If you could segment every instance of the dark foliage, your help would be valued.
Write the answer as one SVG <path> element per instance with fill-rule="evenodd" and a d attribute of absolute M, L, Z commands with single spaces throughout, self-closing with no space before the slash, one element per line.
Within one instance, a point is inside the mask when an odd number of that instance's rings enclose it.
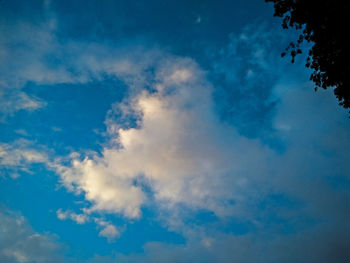
<path fill-rule="evenodd" d="M 321 87 L 325 89 L 329 87 L 335 87 L 334 92 L 339 101 L 339 104 L 346 108 L 350 108 L 350 21 L 350 1 L 345 0 L 264 0 L 267 2 L 273 2 L 275 10 L 274 16 L 283 17 L 282 27 L 285 29 L 290 28 L 296 28 L 301 32 L 296 42 L 292 42 L 286 49 L 282 56 L 290 53 L 293 63 L 296 55 L 302 53 L 300 46 L 304 40 L 313 44 L 312 48 L 308 51 L 306 66 L 314 70 L 309 78 L 316 84 L 316 88 Z"/>

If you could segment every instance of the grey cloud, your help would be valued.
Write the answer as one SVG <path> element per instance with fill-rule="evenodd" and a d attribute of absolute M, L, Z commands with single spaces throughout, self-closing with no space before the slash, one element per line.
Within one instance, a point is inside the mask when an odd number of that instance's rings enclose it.
<path fill-rule="evenodd" d="M 349 251 L 350 231 L 349 227 L 345 228 L 339 228 L 325 224 L 297 233 L 284 234 L 278 233 L 257 233 L 238 236 L 222 234 L 218 234 L 210 238 L 198 240 L 190 242 L 185 245 L 174 245 L 163 243 L 147 243 L 144 247 L 143 253 L 125 255 L 119 254 L 114 257 L 101 257 L 97 256 L 89 261 L 89 263 L 113 263 L 117 262 L 124 263 L 149 262 L 167 262 L 171 263 L 186 262 L 211 262 L 226 263 L 230 262 L 239 263 L 252 263 L 259 262 L 276 263 L 280 262 L 293 263 L 326 263 L 330 262 L 339 263 L 346 262 L 345 260 L 350 257 Z"/>
<path fill-rule="evenodd" d="M 0 261 L 3 263 L 46 263 L 50 262 L 55 263 L 65 262 L 61 245 L 55 240 L 55 237 L 49 234 L 41 234 L 34 232 L 24 217 L 14 212 L 2 208 L 0 211 Z"/>

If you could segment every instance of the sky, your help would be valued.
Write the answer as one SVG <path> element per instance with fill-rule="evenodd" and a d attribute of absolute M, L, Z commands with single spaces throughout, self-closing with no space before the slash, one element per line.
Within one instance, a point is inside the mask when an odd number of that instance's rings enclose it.
<path fill-rule="evenodd" d="M 297 37 L 297 31 L 281 29 L 281 19 L 273 17 L 273 6 L 261 0 L 191 0 L 166 1 L 156 0 L 119 1 L 115 0 L 31 0 L 1 0 L 0 5 L 0 263 L 104 263 L 169 262 L 302 263 L 343 262 L 350 257 L 350 170 L 349 166 L 350 130 L 349 113 L 338 105 L 332 90 L 315 90 L 303 55 L 298 56 L 294 64 L 280 55 L 289 43 Z"/>

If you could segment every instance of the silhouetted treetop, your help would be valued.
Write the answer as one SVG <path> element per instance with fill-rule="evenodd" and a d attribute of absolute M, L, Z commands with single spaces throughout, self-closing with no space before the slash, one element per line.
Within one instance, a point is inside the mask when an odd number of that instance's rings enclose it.
<path fill-rule="evenodd" d="M 302 53 L 300 46 L 304 41 L 313 43 L 312 47 L 308 52 L 306 67 L 313 69 L 310 79 L 316 84 L 316 88 L 321 87 L 325 89 L 329 87 L 335 87 L 334 92 L 339 101 L 339 104 L 346 108 L 350 108 L 350 32 L 349 28 L 350 6 L 350 1 L 330 0 L 264 0 L 267 2 L 273 2 L 275 10 L 274 16 L 283 17 L 282 27 L 285 29 L 290 28 L 295 28 L 301 31 L 298 39 L 290 44 L 282 55 L 283 56 L 290 52 L 293 64 L 296 55 Z"/>

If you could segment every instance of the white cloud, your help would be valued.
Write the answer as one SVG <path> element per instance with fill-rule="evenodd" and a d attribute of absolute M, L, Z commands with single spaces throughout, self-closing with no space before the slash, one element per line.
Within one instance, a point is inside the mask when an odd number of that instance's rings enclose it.
<path fill-rule="evenodd" d="M 29 172 L 31 164 L 39 163 L 44 164 L 49 164 L 49 159 L 46 153 L 42 149 L 38 149 L 33 146 L 31 142 L 23 139 L 21 139 L 11 143 L 13 144 L 0 143 L 0 163 L 2 167 L 8 169 L 11 176 L 15 178 L 18 177 L 18 170 L 26 171 Z"/>
<path fill-rule="evenodd" d="M 100 228 L 102 228 L 99 233 L 99 236 L 105 237 L 110 242 L 114 241 L 114 240 L 120 236 L 120 231 L 116 226 L 109 222 L 99 218 L 95 218 L 95 221 Z"/>
<path fill-rule="evenodd" d="M 250 187 L 249 176 L 258 177 L 260 167 L 264 166 L 263 160 L 270 154 L 269 150 L 265 150 L 257 140 L 249 140 L 239 135 L 235 129 L 219 122 L 213 111 L 213 103 L 211 97 L 212 86 L 206 81 L 206 76 L 191 59 L 166 56 L 162 63 L 157 62 L 157 69 L 153 88 L 155 92 L 142 91 L 131 97 L 129 102 L 122 104 L 125 112 L 134 112 L 139 120 L 137 127 L 124 127 L 112 120 L 107 121 L 112 143 L 116 141 L 119 146 L 105 147 L 101 156 L 97 155 L 83 160 L 75 159 L 70 167 L 61 172 L 62 181 L 69 187 L 79 193 L 83 192 L 86 199 L 92 202 L 91 211 L 104 211 L 112 213 L 118 213 L 130 218 L 139 218 L 142 205 L 146 205 L 148 198 L 143 186 L 147 185 L 154 193 L 154 198 L 158 204 L 168 208 L 181 203 L 196 209 L 209 209 L 222 216 L 232 214 L 233 208 L 239 206 L 244 198 L 243 189 Z M 250 163 L 251 158 L 255 163 Z"/>
<path fill-rule="evenodd" d="M 57 216 L 60 220 L 63 220 L 70 219 L 74 221 L 78 224 L 84 224 L 90 220 L 88 216 L 89 215 L 83 214 L 85 213 L 78 214 L 71 211 L 63 211 L 62 209 L 58 209 L 56 212 Z"/>
<path fill-rule="evenodd" d="M 348 125 L 344 123 L 344 112 L 332 101 L 322 102 L 326 96 L 314 95 L 312 88 L 299 85 L 292 88 L 283 82 L 287 77 L 281 76 L 281 84 L 275 87 L 274 99 L 278 101 L 276 117 L 271 119 L 275 138 L 287 146 L 284 152 L 274 151 L 257 139 L 248 138 L 238 133 L 234 127 L 220 121 L 214 110 L 212 95 L 213 88 L 204 71 L 191 59 L 175 57 L 160 51 L 152 53 L 134 54 L 133 59 L 127 54 L 123 63 L 128 64 L 127 78 L 122 77 L 132 88 L 134 83 L 148 85 L 150 89 L 136 90 L 123 102 L 115 105 L 108 115 L 106 122 L 111 144 L 105 146 L 100 154 L 92 154 L 82 159 L 78 156 L 73 159 L 70 167 L 60 167 L 59 173 L 64 184 L 71 190 L 78 194 L 84 194 L 85 198 L 92 204 L 88 211 L 114 213 L 130 218 L 140 218 L 142 206 L 151 206 L 172 212 L 167 219 L 167 224 L 180 232 L 184 229 L 178 209 L 181 205 L 194 210 L 210 210 L 220 217 L 231 216 L 243 218 L 259 227 L 264 225 L 268 220 L 266 212 L 259 209 L 259 205 L 271 194 L 277 193 L 308 202 L 320 211 L 320 204 L 307 188 L 316 190 L 322 196 L 327 196 L 327 207 L 331 208 L 340 198 L 319 182 L 330 176 L 335 166 L 338 175 L 345 175 L 349 169 L 344 166 L 347 155 L 342 149 L 342 145 L 349 145 L 349 138 L 346 132 L 342 132 L 342 144 L 325 138 L 320 130 L 313 128 L 322 126 L 328 132 L 335 134 Z M 267 69 L 265 73 L 271 71 L 272 58 L 268 57 L 267 61 L 258 61 L 261 67 Z M 325 151 L 338 152 L 338 160 L 330 159 L 323 155 Z M 329 117 L 321 119 L 316 111 L 318 105 L 323 105 L 323 112 Z M 136 121 L 135 126 L 128 123 L 128 115 L 132 115 Z M 131 66 L 137 61 L 144 61 L 142 66 Z M 293 212 L 295 216 L 307 213 L 301 210 Z M 154 75 L 150 74 L 148 68 L 152 68 Z M 311 150 L 304 150 L 312 144 Z M 315 162 L 321 164 L 319 170 Z M 126 123 L 119 116 L 125 117 Z M 299 110 L 294 109 L 297 103 Z M 333 124 L 328 126 L 328 120 Z"/>
<path fill-rule="evenodd" d="M 46 102 L 43 101 L 38 98 L 31 96 L 30 96 L 23 92 L 19 91 L 11 91 L 7 89 L 6 89 L 1 90 L 0 88 L 0 121 L 4 121 L 4 120 L 7 116 L 11 115 L 20 110 L 34 111 L 35 110 L 42 108 L 46 106 Z"/>
<path fill-rule="evenodd" d="M 65 220 L 69 219 L 81 225 L 89 222 L 92 221 L 97 225 L 99 229 L 99 233 L 98 234 L 99 236 L 107 238 L 108 242 L 112 242 L 113 241 L 121 235 L 121 231 L 122 229 L 117 228 L 115 225 L 108 221 L 100 217 L 92 216 L 91 215 L 91 210 L 83 209 L 83 213 L 76 213 L 72 211 L 68 210 L 64 211 L 61 209 L 56 210 L 57 218 L 61 220 Z"/>
<path fill-rule="evenodd" d="M 105 211 L 115 213 L 122 213 L 126 216 L 132 218 L 139 217 L 140 213 L 140 206 L 143 202 L 144 196 L 140 188 L 132 185 L 132 181 L 127 178 L 117 178 L 102 164 L 96 163 L 91 160 L 86 159 L 81 162 L 77 160 L 73 161 L 73 165 L 71 169 L 67 169 L 60 175 L 64 183 L 67 185 L 75 184 L 77 192 L 84 191 L 86 199 L 94 204 L 90 211 Z"/>
<path fill-rule="evenodd" d="M 261 221 L 268 220 L 259 205 L 269 193 L 277 192 L 299 198 L 307 203 L 310 211 L 327 214 L 331 218 L 346 218 L 347 199 L 318 182 L 333 174 L 349 176 L 347 164 L 349 142 L 347 118 L 333 102 L 322 103 L 322 97 L 314 97 L 298 85 L 286 93 L 288 85 L 283 84 L 277 88 L 276 97 L 281 100 L 273 123 L 277 137 L 288 145 L 283 155 L 276 153 L 256 139 L 249 139 L 239 134 L 235 128 L 221 122 L 215 114 L 211 93 L 213 89 L 202 69 L 191 59 L 175 57 L 158 50 L 149 50 L 139 47 L 115 49 L 109 46 L 74 42 L 68 42 L 63 46 L 55 39 L 54 26 L 40 27 L 32 25 L 15 24 L 13 29 L 8 24 L 3 32 L 12 32 L 1 37 L 1 56 L 0 71 L 5 73 L 5 78 L 1 80 L 1 88 L 18 89 L 10 102 L 2 110 L 12 112 L 22 109 L 34 110 L 46 105 L 41 100 L 23 93 L 20 89 L 28 81 L 44 84 L 87 82 L 93 79 L 99 79 L 105 74 L 114 75 L 129 85 L 131 92 L 130 98 L 110 111 L 106 122 L 111 141 L 100 154 L 96 153 L 82 159 L 73 156 L 71 166 L 65 166 L 58 160 L 51 163 L 43 152 L 26 145 L 19 146 L 6 144 L 0 145 L 0 163 L 7 168 L 18 167 L 25 170 L 31 163 L 44 163 L 59 174 L 62 181 L 68 188 L 78 194 L 83 194 L 92 205 L 82 214 L 59 210 L 56 215 L 61 219 L 70 219 L 84 224 L 94 212 L 116 213 L 129 218 L 140 218 L 142 206 L 159 207 L 172 213 L 167 219 L 170 226 L 184 233 L 190 227 L 184 227 L 177 212 L 178 207 L 184 205 L 194 210 L 203 209 L 213 211 L 219 216 L 234 216 L 253 221 L 258 228 Z M 255 34 L 248 34 L 232 40 L 224 59 L 214 65 L 217 75 L 222 74 L 234 84 L 239 70 L 232 72 L 234 57 L 240 58 L 235 41 L 255 51 L 247 56 L 252 65 L 262 70 L 254 85 L 273 71 L 284 76 L 284 67 L 271 66 L 274 56 L 270 57 L 266 47 L 261 46 L 260 33 L 258 29 Z M 99 235 L 112 240 L 120 235 L 120 230 L 106 220 L 93 218 L 101 229 Z M 230 237 L 234 248 L 244 263 L 244 254 L 249 254 L 249 247 L 254 246 L 250 240 Z M 115 118 L 117 109 L 125 115 L 132 114 L 138 121 L 133 127 Z M 4 251 L 4 255 L 22 261 L 27 261 L 27 253 L 11 248 Z M 201 247 L 225 247 L 225 242 L 220 243 L 204 235 L 200 240 Z M 166 260 L 181 255 L 184 250 L 180 247 L 166 252 Z M 44 61 L 48 55 L 54 55 L 61 63 L 53 68 Z M 9 50 L 8 43 L 26 43 L 27 47 L 20 50 Z M 244 108 L 254 108 L 257 100 L 262 99 L 254 97 Z M 306 211 L 291 211 L 286 217 L 296 217 Z M 248 92 L 253 88 L 248 85 L 236 88 Z M 232 255 L 231 246 L 225 251 L 227 258 Z M 263 39 L 274 39 L 268 33 Z M 257 76 L 255 71 L 248 77 L 253 78 Z M 256 251 L 261 252 L 261 240 Z M 17 60 L 17 55 L 27 59 Z M 251 261 L 256 262 L 254 253 Z M 71 73 L 66 68 L 74 68 Z M 150 89 L 141 91 L 145 86 Z"/>

